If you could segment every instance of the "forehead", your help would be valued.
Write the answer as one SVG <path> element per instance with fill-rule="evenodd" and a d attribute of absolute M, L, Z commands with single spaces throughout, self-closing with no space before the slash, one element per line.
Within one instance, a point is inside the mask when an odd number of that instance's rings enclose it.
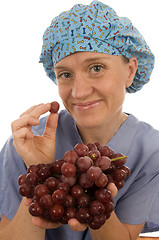
<path fill-rule="evenodd" d="M 108 54 L 103 53 L 89 52 L 76 52 L 62 59 L 58 62 L 56 64 L 54 67 L 54 69 L 55 69 L 61 66 L 72 64 L 73 62 L 77 62 L 81 64 L 84 63 L 89 63 L 95 61 L 101 61 L 99 60 L 106 61 L 115 61 L 117 59 L 121 58 L 121 56 L 115 56 Z"/>

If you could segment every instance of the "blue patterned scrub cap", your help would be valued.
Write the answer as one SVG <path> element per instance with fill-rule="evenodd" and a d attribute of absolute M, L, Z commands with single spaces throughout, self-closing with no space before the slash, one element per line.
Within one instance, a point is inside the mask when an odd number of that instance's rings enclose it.
<path fill-rule="evenodd" d="M 43 44 L 40 59 L 48 76 L 50 77 L 52 81 L 56 83 L 56 77 L 53 68 L 56 63 L 65 57 L 75 52 L 84 51 L 103 53 L 120 56 L 122 55 L 129 59 L 134 55 L 138 61 L 138 68 L 135 77 L 131 86 L 127 88 L 127 92 L 132 93 L 141 89 L 145 83 L 149 82 L 154 65 L 154 56 L 143 37 L 139 32 L 132 24 L 129 18 L 119 17 L 112 8 L 98 1 L 94 1 L 89 5 L 78 4 L 72 7 L 69 11 L 63 12 L 58 16 L 54 18 L 50 25 L 46 30 L 43 37 Z"/>

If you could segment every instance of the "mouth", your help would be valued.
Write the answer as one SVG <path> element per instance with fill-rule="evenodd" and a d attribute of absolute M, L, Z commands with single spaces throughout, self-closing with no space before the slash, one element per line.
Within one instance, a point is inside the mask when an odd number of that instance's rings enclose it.
<path fill-rule="evenodd" d="M 82 103 L 78 102 L 80 103 L 75 103 L 73 104 L 74 108 L 80 111 L 83 111 L 92 109 L 98 106 L 101 102 L 101 100 L 94 100 L 96 101 L 91 101 L 84 103 Z"/>

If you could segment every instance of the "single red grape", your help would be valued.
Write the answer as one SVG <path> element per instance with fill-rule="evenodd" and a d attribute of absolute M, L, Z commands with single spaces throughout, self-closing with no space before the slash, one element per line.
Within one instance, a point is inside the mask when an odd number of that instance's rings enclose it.
<path fill-rule="evenodd" d="M 113 179 L 117 182 L 121 181 L 126 179 L 126 172 L 122 169 L 117 169 L 113 174 Z"/>
<path fill-rule="evenodd" d="M 110 214 L 114 209 L 114 205 L 112 201 L 108 201 L 110 202 L 103 203 L 105 208 L 105 213 L 104 211 L 105 215 L 106 215 Z"/>
<path fill-rule="evenodd" d="M 21 174 L 18 179 L 18 184 L 21 185 L 25 183 L 26 183 L 26 174 Z"/>
<path fill-rule="evenodd" d="M 109 157 L 103 156 L 99 158 L 98 158 L 96 162 L 96 166 L 100 167 L 103 171 L 109 169 L 111 165 L 111 162 Z"/>
<path fill-rule="evenodd" d="M 45 195 L 44 195 L 40 198 L 39 202 L 42 207 L 46 209 L 48 209 L 53 206 L 53 201 L 51 195 L 47 194 Z"/>
<path fill-rule="evenodd" d="M 52 171 L 57 173 L 61 173 L 61 166 L 66 162 L 62 159 L 59 159 L 57 160 L 52 163 Z"/>
<path fill-rule="evenodd" d="M 89 151 L 93 150 L 97 150 L 97 146 L 96 145 L 92 143 L 88 143 L 87 146 L 89 149 Z"/>
<path fill-rule="evenodd" d="M 105 222 L 107 218 L 105 215 L 106 214 L 103 214 L 99 215 L 95 215 L 93 216 L 93 220 L 90 224 L 89 222 L 89 227 L 92 229 L 96 230 L 100 228 Z"/>
<path fill-rule="evenodd" d="M 75 145 L 74 150 L 78 155 L 78 156 L 82 157 L 87 155 L 89 151 L 89 148 L 83 143 L 79 143 Z"/>
<path fill-rule="evenodd" d="M 59 181 L 57 188 L 57 189 L 64 190 L 67 194 L 69 192 L 70 188 L 69 184 L 68 183 L 60 182 Z"/>
<path fill-rule="evenodd" d="M 93 222 L 97 224 L 102 225 L 105 223 L 106 219 L 106 215 L 105 214 L 102 214 L 98 215 L 94 215 L 93 218 Z"/>
<path fill-rule="evenodd" d="M 112 201 L 112 196 L 110 191 L 104 188 L 102 188 L 98 189 L 95 193 L 96 199 L 103 203 L 104 202 L 105 203 L 111 201 Z"/>
<path fill-rule="evenodd" d="M 22 196 L 29 197 L 31 193 L 31 186 L 25 183 L 24 182 L 21 186 L 20 184 L 19 191 L 20 195 Z"/>
<path fill-rule="evenodd" d="M 89 227 L 94 230 L 100 229 L 103 224 L 102 223 L 100 224 L 95 222 L 91 222 L 90 224 L 89 222 Z"/>
<path fill-rule="evenodd" d="M 31 203 L 29 207 L 29 211 L 32 216 L 41 216 L 43 212 L 43 209 L 41 205 L 37 202 L 32 202 L 34 203 Z"/>
<path fill-rule="evenodd" d="M 68 194 L 67 193 L 66 200 L 63 204 L 64 207 L 66 208 L 70 207 L 74 207 L 76 202 L 74 197 L 72 195 Z"/>
<path fill-rule="evenodd" d="M 84 191 L 82 186 L 78 185 L 74 185 L 71 189 L 70 194 L 76 199 L 77 199 L 84 194 Z"/>
<path fill-rule="evenodd" d="M 94 166 L 92 166 L 87 170 L 86 174 L 87 178 L 91 180 L 95 180 L 94 181 L 98 179 L 101 175 L 102 174 L 102 170 L 98 167 Z"/>
<path fill-rule="evenodd" d="M 88 208 L 81 208 L 77 211 L 76 216 L 77 220 L 81 223 L 87 224 L 91 221 L 92 217 L 90 212 Z"/>
<path fill-rule="evenodd" d="M 37 175 L 39 171 L 39 167 L 36 165 L 32 165 L 27 169 L 27 173 L 34 172 L 35 172 Z"/>
<path fill-rule="evenodd" d="M 119 181 L 115 181 L 114 179 L 114 183 L 118 189 L 119 189 L 123 188 L 124 184 L 124 180 Z"/>
<path fill-rule="evenodd" d="M 50 177 L 46 179 L 45 184 L 50 191 L 54 191 L 58 185 L 59 182 L 57 178 L 53 177 Z"/>
<path fill-rule="evenodd" d="M 60 189 L 58 189 L 54 191 L 52 195 L 53 202 L 56 203 L 62 204 L 63 203 L 66 201 L 66 195 L 67 195 L 65 191 Z"/>
<path fill-rule="evenodd" d="M 58 102 L 54 101 L 52 102 L 51 103 L 51 107 L 50 112 L 53 113 L 57 113 L 59 109 L 60 106 Z"/>
<path fill-rule="evenodd" d="M 106 146 L 101 146 L 100 144 L 99 150 L 102 156 L 104 156 L 111 157 L 114 153 L 114 152 L 110 147 Z"/>
<path fill-rule="evenodd" d="M 108 180 L 107 176 L 103 173 L 102 173 L 99 178 L 95 180 L 95 185 L 101 188 L 101 187 L 105 187 L 107 185 L 108 181 Z"/>
<path fill-rule="evenodd" d="M 95 200 L 91 202 L 89 208 L 90 211 L 92 215 L 97 215 L 104 214 L 105 210 L 105 208 L 103 204 L 104 203 L 102 203 L 97 200 Z"/>
<path fill-rule="evenodd" d="M 130 173 L 130 169 L 126 166 L 123 166 L 119 168 L 124 170 L 126 174 L 126 178 L 128 178 L 129 177 L 131 172 Z"/>
<path fill-rule="evenodd" d="M 77 166 L 80 171 L 82 172 L 86 172 L 93 164 L 93 162 L 91 158 L 86 156 L 84 157 L 80 157 L 77 162 Z"/>
<path fill-rule="evenodd" d="M 61 173 L 66 177 L 70 177 L 74 176 L 76 172 L 76 168 L 74 164 L 70 163 L 64 163 L 61 168 Z"/>
<path fill-rule="evenodd" d="M 36 186 L 34 191 L 35 197 L 36 195 L 39 199 L 40 198 L 44 195 L 49 193 L 49 189 L 44 185 L 42 184 L 40 184 Z"/>
<path fill-rule="evenodd" d="M 31 172 L 26 175 L 27 182 L 31 185 L 32 185 L 36 186 L 38 183 L 39 179 L 38 175 L 34 172 Z"/>
<path fill-rule="evenodd" d="M 45 167 L 44 167 L 40 169 L 38 173 L 38 175 L 40 179 L 40 180 L 44 182 L 45 180 L 51 176 L 51 174 L 50 170 Z"/>
<path fill-rule="evenodd" d="M 84 188 L 89 188 L 94 184 L 94 180 L 87 178 L 87 177 L 86 173 L 82 173 L 79 177 L 79 179 L 78 180 L 80 185 Z"/>
<path fill-rule="evenodd" d="M 96 149 L 91 149 L 93 150 L 89 151 L 88 156 L 94 161 L 92 162 L 96 162 L 98 158 L 102 157 L 101 156 L 100 152 Z"/>
<path fill-rule="evenodd" d="M 64 207 L 60 204 L 56 204 L 54 205 L 50 208 L 49 213 L 52 219 L 55 220 L 55 219 L 58 220 L 63 217 L 65 210 L 64 212 Z"/>
<path fill-rule="evenodd" d="M 72 150 L 71 151 L 67 151 L 64 155 L 64 159 L 66 162 L 76 164 L 77 160 L 78 160 L 78 156 L 76 152 Z"/>
<path fill-rule="evenodd" d="M 90 200 L 89 196 L 85 195 L 83 195 L 79 197 L 78 200 L 78 205 L 83 208 L 84 208 L 89 206 Z"/>
<path fill-rule="evenodd" d="M 67 207 L 69 208 L 65 209 L 64 217 L 66 221 L 68 221 L 73 218 L 75 218 L 76 214 L 76 210 L 77 212 L 76 208 L 72 207 Z"/>

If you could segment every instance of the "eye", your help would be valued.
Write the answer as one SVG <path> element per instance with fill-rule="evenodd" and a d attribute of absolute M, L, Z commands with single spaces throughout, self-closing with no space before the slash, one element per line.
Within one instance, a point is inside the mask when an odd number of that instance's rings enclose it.
<path fill-rule="evenodd" d="M 99 65 L 97 65 L 93 67 L 92 70 L 94 70 L 96 72 L 100 72 L 102 67 Z"/>
<path fill-rule="evenodd" d="M 99 73 L 103 70 L 104 67 L 102 65 L 98 64 L 92 66 L 91 67 L 90 71 L 94 74 Z"/>
<path fill-rule="evenodd" d="M 57 79 L 69 79 L 71 77 L 71 73 L 67 72 L 63 72 L 65 73 L 60 73 L 57 75 Z"/>

